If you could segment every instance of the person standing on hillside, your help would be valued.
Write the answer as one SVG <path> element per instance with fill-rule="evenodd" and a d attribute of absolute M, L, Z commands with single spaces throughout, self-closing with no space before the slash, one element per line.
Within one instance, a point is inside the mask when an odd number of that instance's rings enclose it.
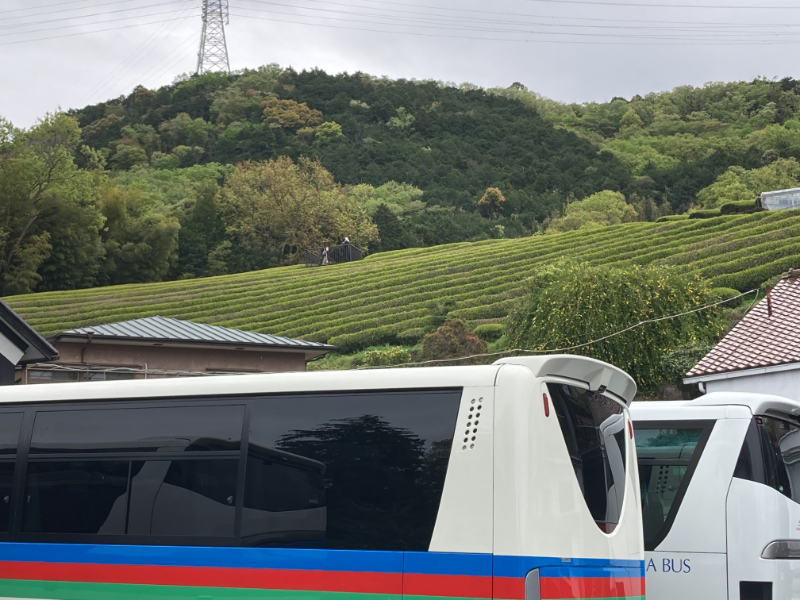
<path fill-rule="evenodd" d="M 323 247 L 321 251 L 321 265 L 326 266 L 324 265 L 328 265 L 328 247 Z"/>
<path fill-rule="evenodd" d="M 350 258 L 350 244 L 349 237 L 345 236 L 342 245 L 342 254 L 344 262 L 349 262 Z"/>

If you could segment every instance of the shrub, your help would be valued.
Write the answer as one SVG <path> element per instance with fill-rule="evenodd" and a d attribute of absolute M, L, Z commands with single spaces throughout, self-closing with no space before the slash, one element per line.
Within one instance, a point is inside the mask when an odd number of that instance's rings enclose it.
<path fill-rule="evenodd" d="M 479 338 L 488 342 L 494 342 L 501 338 L 505 332 L 505 326 L 500 323 L 487 323 L 476 326 L 473 331 Z"/>
<path fill-rule="evenodd" d="M 711 351 L 714 345 L 706 344 L 683 344 L 674 349 L 673 351 L 663 356 L 661 362 L 662 371 L 664 379 L 669 383 L 675 384 L 681 391 L 686 392 L 690 391 L 692 386 L 683 385 L 683 377 L 689 371 L 705 356 Z"/>
<path fill-rule="evenodd" d="M 689 219 L 705 219 L 717 217 L 721 215 L 721 210 L 711 209 L 709 210 L 698 210 L 693 212 L 689 214 Z"/>
<path fill-rule="evenodd" d="M 422 350 L 417 357 L 420 361 L 467 357 L 487 352 L 487 344 L 473 333 L 463 321 L 454 319 L 446 322 L 431 333 L 424 337 Z M 451 364 L 463 365 L 468 364 L 479 364 L 486 361 L 478 359 L 455 361 Z"/>
<path fill-rule="evenodd" d="M 377 349 L 364 352 L 362 361 L 362 365 L 367 366 L 383 366 L 403 364 L 410 362 L 410 353 L 406 348 L 399 346 L 382 349 Z"/>
<path fill-rule="evenodd" d="M 659 217 L 656 221 L 656 223 L 667 222 L 680 221 L 685 220 L 689 218 L 688 214 L 680 214 L 676 215 L 667 215 Z"/>
<path fill-rule="evenodd" d="M 720 213 L 722 214 L 749 213 L 758 210 L 755 202 L 753 201 L 746 200 L 744 201 L 731 202 L 723 204 L 720 208 Z"/>
<path fill-rule="evenodd" d="M 677 318 L 646 324 L 612 337 L 602 339 L 643 321 L 676 314 L 709 303 L 711 296 L 710 285 L 699 277 L 683 275 L 667 267 L 607 266 L 590 267 L 584 264 L 568 263 L 560 268 L 550 268 L 534 275 L 528 294 L 521 298 L 509 317 L 507 322 L 511 347 L 540 351 L 558 350 L 590 356 L 618 366 L 634 377 L 643 392 L 655 392 L 661 380 L 661 357 L 685 343 L 707 343 L 715 340 L 723 328 L 723 310 L 719 308 L 704 310 Z M 588 346 L 579 346 L 593 340 L 600 340 Z"/>

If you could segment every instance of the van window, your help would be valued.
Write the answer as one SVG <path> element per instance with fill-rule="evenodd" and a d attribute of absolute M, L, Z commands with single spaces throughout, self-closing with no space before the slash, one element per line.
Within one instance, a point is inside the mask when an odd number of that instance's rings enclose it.
<path fill-rule="evenodd" d="M 547 383 L 548 388 L 582 493 L 591 514 L 600 529 L 607 533 L 613 531 L 619 522 L 624 497 L 626 460 L 625 443 L 627 437 L 624 410 L 620 404 L 601 394 L 584 389 L 559 383 Z"/>
<path fill-rule="evenodd" d="M 674 423 L 644 422 L 635 425 L 635 439 L 637 452 L 642 506 L 645 549 L 651 552 L 665 538 L 676 515 L 707 437 L 708 424 L 693 422 Z"/>
<path fill-rule="evenodd" d="M 242 545 L 345 549 L 428 551 L 442 494 L 462 390 L 435 390 L 266 397 L 252 400 L 242 528 Z"/>
<path fill-rule="evenodd" d="M 48 411 L 37 413 L 30 448 L 32 454 L 46 453 L 105 452 L 167 452 L 230 451 L 239 449 L 244 415 L 244 406 L 191 406 Z"/>

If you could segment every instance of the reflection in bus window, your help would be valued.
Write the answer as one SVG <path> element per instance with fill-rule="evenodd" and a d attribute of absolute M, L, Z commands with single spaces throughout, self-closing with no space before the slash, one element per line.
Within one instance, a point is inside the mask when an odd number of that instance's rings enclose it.
<path fill-rule="evenodd" d="M 132 463 L 131 494 L 127 533 L 137 535 L 232 537 L 234 533 L 235 501 L 238 461 L 234 459 L 202 459 L 204 460 L 136 461 Z"/>
<path fill-rule="evenodd" d="M 32 462 L 28 464 L 22 530 L 26 532 L 85 534 L 124 534 L 129 468 L 129 461 L 71 461 L 67 462 Z"/>
<path fill-rule="evenodd" d="M 639 473 L 642 501 L 645 547 L 650 550 L 665 537 L 668 519 L 677 510 L 676 499 L 688 483 L 686 475 L 703 433 L 703 428 L 651 428 L 636 426 L 636 445 L 639 464 Z"/>
<path fill-rule="evenodd" d="M 622 405 L 600 394 L 584 389 L 557 383 L 547 383 L 548 387 L 583 496 L 594 519 L 600 529 L 607 533 L 612 532 L 620 520 L 625 488 L 625 419 Z"/>
<path fill-rule="evenodd" d="M 252 401 L 248 458 L 242 527 L 242 543 L 248 545 L 341 549 L 428 551 L 443 489 L 461 395 L 461 390 L 435 390 L 265 397 Z"/>

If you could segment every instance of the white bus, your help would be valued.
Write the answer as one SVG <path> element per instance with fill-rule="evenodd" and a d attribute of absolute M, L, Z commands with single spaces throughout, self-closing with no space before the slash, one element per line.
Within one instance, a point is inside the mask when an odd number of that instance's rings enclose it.
<path fill-rule="evenodd" d="M 629 376 L 609 365 L 579 356 L 506 359 L 496 365 L 238 376 L 141 381 L 50 384 L 2 389 L 0 405 L 0 597 L 72 600 L 95 598 L 350 600 L 388 600 L 440 598 L 526 600 L 644 597 L 644 558 L 633 433 L 627 406 L 637 389 Z"/>
<path fill-rule="evenodd" d="M 646 556 L 646 580 L 648 600 L 779 600 L 800 599 L 800 422 L 800 403 L 777 396 L 724 392 L 711 393 L 689 402 L 635 402 L 631 408 L 636 434 Z"/>

